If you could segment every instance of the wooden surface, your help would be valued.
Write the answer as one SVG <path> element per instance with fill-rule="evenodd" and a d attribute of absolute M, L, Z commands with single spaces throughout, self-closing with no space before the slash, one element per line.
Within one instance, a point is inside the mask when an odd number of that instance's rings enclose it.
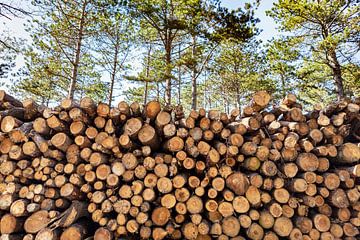
<path fill-rule="evenodd" d="M 67 99 L 54 108 L 42 107 L 29 98 L 22 102 L 0 90 L 0 239 L 48 240 L 85 239 L 103 240 L 118 239 L 218 239 L 222 240 L 265 239 L 358 239 L 360 223 L 360 146 L 360 128 L 359 99 L 346 99 L 330 104 L 322 109 L 317 106 L 311 111 L 305 112 L 294 94 L 290 94 L 277 104 L 270 107 L 271 96 L 263 91 L 257 92 L 247 106 L 241 110 L 235 108 L 229 115 L 216 110 L 192 110 L 186 117 L 181 106 L 162 108 L 160 102 L 152 101 L 145 106 L 135 103 L 120 102 L 115 108 L 103 103 L 97 103 L 86 97 L 77 102 Z"/>

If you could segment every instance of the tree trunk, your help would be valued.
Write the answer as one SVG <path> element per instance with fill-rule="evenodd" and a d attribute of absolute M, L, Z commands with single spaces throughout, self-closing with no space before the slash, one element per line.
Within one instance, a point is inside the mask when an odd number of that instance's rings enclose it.
<path fill-rule="evenodd" d="M 223 88 L 222 87 L 221 92 L 223 95 L 222 99 L 223 111 L 226 112 L 226 100 L 225 89 Z"/>
<path fill-rule="evenodd" d="M 148 90 L 148 84 L 150 69 L 150 59 L 152 47 L 151 44 L 149 46 L 147 58 L 146 74 L 146 78 L 147 78 L 145 82 L 144 97 L 144 104 L 145 106 L 147 102 Z"/>
<path fill-rule="evenodd" d="M 68 96 L 69 99 L 73 99 L 74 97 L 75 90 L 78 72 L 79 62 L 80 64 L 80 58 L 82 43 L 83 35 L 83 31 L 85 19 L 85 14 L 87 2 L 86 0 L 83 4 L 82 11 L 79 28 L 77 44 L 76 48 L 75 59 L 73 63 L 73 68 L 71 82 L 69 87 Z"/>
<path fill-rule="evenodd" d="M 228 115 L 230 111 L 230 107 L 229 98 L 230 97 L 226 96 L 226 112 Z"/>
<path fill-rule="evenodd" d="M 148 83 L 146 80 L 145 84 L 144 93 L 144 104 L 145 106 L 147 102 L 148 88 Z"/>
<path fill-rule="evenodd" d="M 196 39 L 196 38 L 194 35 L 192 38 L 193 41 L 192 46 L 192 61 L 193 61 L 191 81 L 192 85 L 192 109 L 196 110 L 197 106 L 197 84 L 196 80 L 197 76 L 197 66 L 195 63 Z"/>
<path fill-rule="evenodd" d="M 285 80 L 285 73 L 281 73 L 280 75 L 281 81 L 281 88 L 282 96 L 284 99 L 286 95 Z"/>
<path fill-rule="evenodd" d="M 239 86 L 240 85 L 236 86 L 236 92 L 237 96 L 236 97 L 238 107 L 240 110 L 240 103 L 241 105 L 240 98 L 240 90 Z M 234 67 L 234 71 L 237 75 L 239 71 L 238 68 L 239 67 L 236 63 Z"/>
<path fill-rule="evenodd" d="M 203 108 L 206 109 L 208 97 L 207 94 L 207 73 L 205 69 L 204 84 L 204 93 L 203 104 Z"/>
<path fill-rule="evenodd" d="M 46 99 L 44 99 L 44 104 L 48 107 L 50 103 L 51 97 L 52 97 L 51 94 L 48 94 L 46 97 Z M 49 88 L 52 89 L 53 89 L 53 82 L 54 84 L 53 80 L 50 80 L 50 84 Z"/>
<path fill-rule="evenodd" d="M 239 87 L 238 86 L 236 90 L 237 92 L 237 97 L 236 95 L 237 102 L 237 106 L 238 104 L 237 108 L 240 109 L 241 108 L 241 104 L 240 91 Z"/>
<path fill-rule="evenodd" d="M 178 70 L 178 102 L 177 102 L 180 106 L 181 102 L 181 80 L 182 82 L 181 75 L 181 66 L 179 63 Z M 179 55 L 178 57 L 180 60 L 181 56 L 180 52 L 181 50 L 181 44 L 179 44 Z"/>
<path fill-rule="evenodd" d="M 330 51 L 329 49 L 329 64 L 333 72 L 333 78 L 335 82 L 336 89 L 338 98 L 339 100 L 344 97 L 343 79 L 341 74 L 341 67 L 338 61 L 335 50 L 331 49 Z"/>
<path fill-rule="evenodd" d="M 165 104 L 167 105 L 171 105 L 171 49 L 171 44 L 168 39 L 168 41 L 165 46 L 166 54 L 166 66 L 165 77 L 166 81 L 165 98 Z"/>
<path fill-rule="evenodd" d="M 160 101 L 160 88 L 159 81 L 156 81 L 156 100 L 159 101 Z"/>
<path fill-rule="evenodd" d="M 120 39 L 117 39 L 117 42 L 115 48 L 114 58 L 113 67 L 111 75 L 111 83 L 109 91 L 109 106 L 111 107 L 114 86 L 116 73 L 117 69 L 118 59 L 119 43 L 118 40 Z"/>

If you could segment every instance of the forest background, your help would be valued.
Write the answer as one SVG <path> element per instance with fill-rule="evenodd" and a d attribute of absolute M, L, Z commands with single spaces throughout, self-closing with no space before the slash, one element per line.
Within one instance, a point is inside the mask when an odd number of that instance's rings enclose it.
<path fill-rule="evenodd" d="M 244 105 L 254 91 L 268 90 L 277 101 L 289 92 L 295 93 L 307 109 L 316 103 L 324 104 L 340 98 L 360 96 L 360 7 L 357 0 L 256 0 L 252 1 L 218 0 L 35 0 L 19 1 L 0 1 L 0 18 L 2 22 L 0 37 L 0 87 L 23 99 L 31 97 L 46 105 L 53 105 L 63 98 L 79 99 L 88 95 L 96 100 L 114 105 L 121 100 L 145 102 L 155 99 L 166 105 L 182 104 L 185 109 L 219 109 L 226 112 Z"/>

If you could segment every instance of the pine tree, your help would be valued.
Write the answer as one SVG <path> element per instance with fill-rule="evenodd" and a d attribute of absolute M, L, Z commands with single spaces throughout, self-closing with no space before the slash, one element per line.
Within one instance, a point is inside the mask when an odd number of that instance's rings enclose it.
<path fill-rule="evenodd" d="M 260 90 L 267 90 L 270 92 L 274 92 L 274 82 L 266 77 L 264 58 L 264 53 L 259 50 L 259 42 L 253 39 L 252 41 L 244 43 L 235 43 L 231 41 L 222 43 L 221 48 L 219 52 L 212 63 L 212 74 L 213 84 L 219 89 L 219 93 L 226 103 L 222 103 L 227 106 L 231 105 L 239 107 L 242 106 L 243 100 L 249 98 L 252 92 Z"/>
<path fill-rule="evenodd" d="M 99 32 L 96 37 L 95 50 L 98 55 L 98 65 L 110 75 L 110 82 L 108 90 L 108 102 L 110 107 L 114 98 L 114 91 L 119 80 L 129 67 L 126 63 L 135 41 L 135 25 L 124 6 L 117 4 L 109 5 L 102 11 L 97 14 L 99 14 L 97 23 L 99 26 Z"/>
<path fill-rule="evenodd" d="M 72 100 L 76 93 L 78 97 L 91 92 L 99 92 L 96 96 L 101 98 L 105 95 L 100 92 L 105 90 L 104 84 L 100 80 L 100 76 L 95 70 L 95 63 L 91 51 L 91 47 L 94 35 L 98 32 L 96 23 L 100 6 L 96 0 L 76 0 L 68 1 L 64 0 L 56 1 L 45 0 L 43 1 L 34 1 L 34 7 L 40 11 L 40 15 L 36 17 L 28 28 L 33 40 L 34 49 L 27 51 L 29 72 L 30 76 L 28 81 L 35 81 L 45 83 L 46 86 L 50 86 L 56 91 L 61 90 L 61 95 L 65 95 Z M 91 88 L 98 87 L 95 91 Z M 89 88 L 90 84 L 93 87 Z"/>
<path fill-rule="evenodd" d="M 301 40 L 298 47 L 303 55 L 314 62 L 318 62 L 331 70 L 333 81 L 338 98 L 345 97 L 344 78 L 343 74 L 344 64 L 348 63 L 355 55 L 359 50 L 358 44 L 359 40 L 360 20 L 359 16 L 360 8 L 358 1 L 354 0 L 342 1 L 344 0 L 327 0 L 317 1 L 301 0 L 297 1 L 291 0 L 279 0 L 268 13 L 280 25 L 280 29 L 288 33 L 289 37 L 295 38 Z"/>

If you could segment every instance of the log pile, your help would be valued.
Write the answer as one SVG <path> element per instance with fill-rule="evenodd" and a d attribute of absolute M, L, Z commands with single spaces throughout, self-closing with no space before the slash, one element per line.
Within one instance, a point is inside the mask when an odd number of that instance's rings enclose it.
<path fill-rule="evenodd" d="M 64 100 L 58 107 L 50 108 L 39 105 L 32 100 L 20 101 L 0 90 L 0 224 L 1 240 L 79 240 L 89 238 L 96 240 L 109 240 L 124 236 L 128 239 L 219 239 L 223 240 L 260 239 L 358 239 L 360 222 L 360 163 L 360 126 L 360 100 L 345 99 L 322 108 L 315 106 L 313 111 L 305 113 L 294 95 L 290 94 L 277 105 L 269 107 L 270 95 L 263 91 L 256 93 L 251 102 L 241 113 L 237 108 L 228 115 L 215 110 L 192 110 L 187 118 L 181 108 L 162 108 L 158 102 L 152 101 L 143 107 L 136 103 L 121 102 L 113 108 L 103 103 L 97 103 L 86 97 L 80 101 Z"/>

